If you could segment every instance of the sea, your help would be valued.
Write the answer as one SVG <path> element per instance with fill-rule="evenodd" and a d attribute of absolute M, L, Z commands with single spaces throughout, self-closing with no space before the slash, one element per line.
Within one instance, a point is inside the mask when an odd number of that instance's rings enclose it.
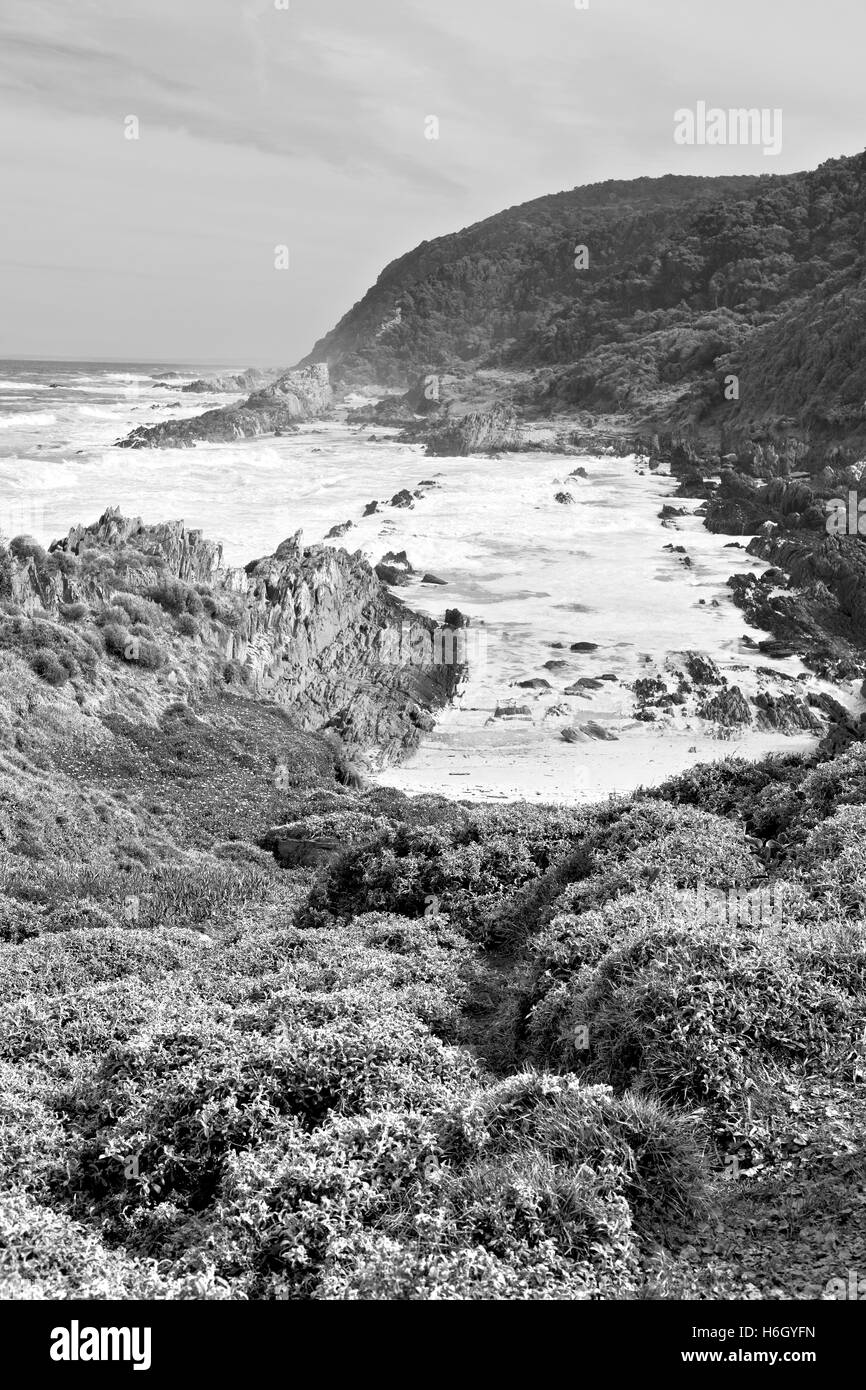
<path fill-rule="evenodd" d="M 305 544 L 338 545 L 377 564 L 387 553 L 405 551 L 415 574 L 394 592 L 411 608 L 440 620 L 454 607 L 470 618 L 469 670 L 456 699 L 409 761 L 370 774 L 409 793 L 436 792 L 458 799 L 575 804 L 650 786 L 701 761 L 809 750 L 816 738 L 744 729 L 731 732 L 677 710 L 651 723 L 636 719 L 632 682 L 681 668 L 685 650 L 706 653 L 745 695 L 782 689 L 832 693 L 855 713 L 866 706 L 853 683 L 835 688 L 811 675 L 797 658 L 771 659 L 749 644 L 769 635 L 748 627 L 727 586 L 730 575 L 767 568 L 744 550 L 748 539 L 707 533 L 693 502 L 675 502 L 687 512 L 663 526 L 658 513 L 675 491 L 676 481 L 639 458 L 576 456 L 537 451 L 499 457 L 427 458 L 421 445 L 401 443 L 395 431 L 348 424 L 343 410 L 332 420 L 309 423 L 288 436 L 175 449 L 124 450 L 115 445 L 136 426 L 189 416 L 243 399 L 240 393 L 183 394 L 184 383 L 243 370 L 243 364 L 0 361 L 0 530 L 7 538 L 28 533 L 47 546 L 77 523 L 93 523 L 109 505 L 149 523 L 180 519 L 223 545 L 225 564 L 234 567 L 271 552 L 300 528 Z M 389 505 L 404 488 L 414 495 L 411 509 Z M 329 529 L 350 520 L 352 527 L 339 539 L 325 540 Z M 583 677 L 602 683 L 568 695 Z M 579 731 L 577 743 L 562 738 L 567 729 Z M 425 573 L 445 582 L 423 583 Z M 379 510 L 362 515 L 373 499 Z"/>

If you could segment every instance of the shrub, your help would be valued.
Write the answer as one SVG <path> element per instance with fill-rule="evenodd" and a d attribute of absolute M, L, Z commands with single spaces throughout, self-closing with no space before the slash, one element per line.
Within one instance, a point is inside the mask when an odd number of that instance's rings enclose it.
<path fill-rule="evenodd" d="M 225 662 L 222 671 L 222 675 L 223 681 L 228 685 L 239 686 L 243 686 L 249 683 L 249 672 L 239 661 L 232 659 Z"/>
<path fill-rule="evenodd" d="M 61 549 L 49 551 L 46 567 L 48 572 L 68 576 L 77 573 L 79 566 L 77 558 L 72 554 Z"/>
<path fill-rule="evenodd" d="M 124 591 L 117 591 L 112 596 L 112 609 L 121 609 L 125 616 L 123 621 L 129 620 L 132 624 L 149 624 L 158 623 L 160 619 L 160 611 L 157 605 L 135 594 Z"/>
<path fill-rule="evenodd" d="M 166 578 L 147 590 L 147 596 L 167 611 L 177 616 L 186 613 L 196 617 L 203 612 L 202 599 L 194 588 L 179 580 Z"/>
<path fill-rule="evenodd" d="M 16 559 L 23 562 L 31 557 L 34 561 L 38 570 L 44 570 L 47 559 L 47 552 L 32 536 L 20 535 L 12 539 L 9 544 L 9 550 Z"/>
<path fill-rule="evenodd" d="M 60 603 L 59 609 L 61 616 L 68 621 L 78 621 L 85 617 L 89 614 L 89 609 L 87 604 L 83 602 L 74 602 L 66 604 Z"/>
<path fill-rule="evenodd" d="M 175 627 L 177 632 L 186 637 L 197 637 L 199 634 L 199 628 L 197 623 L 190 613 L 181 613 L 175 620 Z"/>
<path fill-rule="evenodd" d="M 49 684 L 59 687 L 66 683 L 70 677 L 70 672 L 52 651 L 46 648 L 38 648 L 31 658 L 31 667 L 37 675 Z"/>
<path fill-rule="evenodd" d="M 131 639 L 128 629 L 113 621 L 102 624 L 102 637 L 106 651 L 117 656 L 126 657 L 127 649 L 131 650 Z"/>
<path fill-rule="evenodd" d="M 146 640 L 138 640 L 137 654 L 134 658 L 144 669 L 157 670 L 164 664 L 165 654 L 157 644 Z"/>
<path fill-rule="evenodd" d="M 670 1104 L 707 1108 L 711 1132 L 723 1149 L 748 1133 L 756 1144 L 762 1136 L 759 1115 L 746 1118 L 746 1097 L 768 1071 L 797 1067 L 813 1072 L 840 1071 L 866 1011 L 866 1000 L 848 992 L 853 951 L 845 936 L 826 932 L 820 946 L 826 959 L 843 956 L 838 971 L 803 963 L 814 930 L 789 919 L 784 927 L 756 930 L 746 925 L 695 923 L 687 899 L 679 907 L 659 894 L 653 914 L 637 895 L 572 922 L 555 922 L 539 939 L 539 954 L 528 989 L 527 1054 L 536 1063 L 556 1063 L 623 1090 L 638 1084 Z M 581 1052 L 577 1026 L 589 1029 L 590 1052 Z"/>

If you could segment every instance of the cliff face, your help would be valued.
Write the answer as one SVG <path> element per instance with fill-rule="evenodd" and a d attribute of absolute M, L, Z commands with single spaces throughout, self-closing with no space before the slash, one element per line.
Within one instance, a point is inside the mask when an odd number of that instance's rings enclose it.
<path fill-rule="evenodd" d="M 304 730 L 332 731 L 350 754 L 363 750 L 374 765 L 400 758 L 433 723 L 433 711 L 448 702 L 464 672 L 459 665 L 435 660 L 434 621 L 414 614 L 389 594 L 363 559 L 326 546 L 303 547 L 300 533 L 282 543 L 274 554 L 237 569 L 223 567 L 221 548 L 179 521 L 149 527 L 110 508 L 94 526 L 77 526 L 46 555 L 4 556 L 2 596 L 31 620 L 57 625 L 58 632 L 44 632 L 47 644 L 107 643 L 113 657 L 108 666 L 122 686 L 124 670 L 143 678 L 144 706 L 154 718 L 169 701 L 231 686 L 284 707 Z M 400 634 L 404 623 L 431 640 L 417 644 L 411 662 L 400 662 Z M 113 680 L 94 699 L 114 701 Z M 149 679 L 141 665 L 155 672 Z"/>
<path fill-rule="evenodd" d="M 196 417 L 138 427 L 117 444 L 124 448 L 191 447 L 198 442 L 218 442 L 290 431 L 300 422 L 326 415 L 333 401 L 327 365 L 318 363 L 301 370 L 286 372 L 275 381 L 251 394 L 243 404 L 207 411 Z"/>

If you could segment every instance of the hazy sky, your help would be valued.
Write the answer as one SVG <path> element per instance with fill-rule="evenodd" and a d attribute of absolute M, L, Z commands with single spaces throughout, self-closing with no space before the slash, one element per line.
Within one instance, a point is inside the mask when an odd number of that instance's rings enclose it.
<path fill-rule="evenodd" d="M 2 0 L 0 19 L 0 355 L 152 358 L 290 364 L 360 298 L 388 261 L 427 239 L 536 196 L 598 180 L 677 172 L 788 172 L 866 146 L 865 4 L 859 0 L 590 0 L 584 11 L 571 0 Z M 698 104 L 783 109 L 781 156 L 766 158 L 760 148 L 674 144 L 674 110 Z M 275 246 L 289 246 L 289 270 L 275 270 Z M 425 119 L 438 116 L 439 140 L 425 139 Z M 129 115 L 139 121 L 139 139 L 126 139 Z"/>

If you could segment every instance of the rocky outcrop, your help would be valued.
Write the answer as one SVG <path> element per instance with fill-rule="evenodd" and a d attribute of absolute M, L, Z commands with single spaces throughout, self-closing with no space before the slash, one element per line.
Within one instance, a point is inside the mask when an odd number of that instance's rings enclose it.
<path fill-rule="evenodd" d="M 430 456 L 461 457 L 480 452 L 496 452 L 519 449 L 523 446 L 523 437 L 517 421 L 517 413 L 512 409 L 502 405 L 494 405 L 490 410 L 470 413 L 459 419 L 451 421 L 428 438 L 426 452 Z"/>
<path fill-rule="evenodd" d="M 790 577 L 783 589 L 771 576 L 750 574 L 733 576 L 729 582 L 735 602 L 743 609 L 751 625 L 773 633 L 772 641 L 757 644 L 769 655 L 790 655 L 795 651 L 814 672 L 828 680 L 846 680 L 866 674 L 866 546 L 856 537 L 831 537 L 809 532 L 787 535 L 770 525 L 748 545 L 749 553 L 762 557 Z"/>
<path fill-rule="evenodd" d="M 361 750 L 375 766 L 401 758 L 433 724 L 432 712 L 449 701 L 465 672 L 457 642 L 442 639 L 466 622 L 456 609 L 447 611 L 443 625 L 413 612 L 391 595 L 361 557 L 326 545 L 304 546 L 300 532 L 283 542 L 272 555 L 251 562 L 243 569 L 224 567 L 221 548 L 179 521 L 149 527 L 110 508 L 94 526 L 76 526 L 44 557 L 8 558 L 0 595 L 19 604 L 26 613 L 43 611 L 58 620 L 67 606 L 79 604 L 95 613 L 116 605 L 115 594 L 141 597 L 156 611 L 197 613 L 194 636 L 186 646 L 171 628 L 172 660 L 180 675 L 188 662 L 188 689 L 207 672 L 224 687 L 232 669 L 241 672 L 244 688 L 285 708 L 303 729 L 332 732 L 349 755 Z M 410 622 L 417 640 L 408 659 L 398 640 Z"/>
<path fill-rule="evenodd" d="M 167 421 L 151 426 L 140 426 L 117 444 L 119 448 L 191 447 L 200 442 L 228 442 L 237 439 L 290 432 L 296 428 L 298 422 L 321 417 L 330 411 L 333 399 L 326 364 L 315 364 L 302 370 L 285 373 L 275 381 L 250 395 L 242 405 L 220 408 L 183 420 Z"/>
<path fill-rule="evenodd" d="M 752 716 L 749 705 L 738 686 L 723 689 L 699 706 L 697 710 L 698 716 L 716 723 L 724 727 L 731 727 L 752 724 Z"/>
<path fill-rule="evenodd" d="M 183 393 L 248 392 L 267 386 L 279 374 L 275 371 L 266 371 L 254 368 L 250 368 L 241 373 L 209 378 L 197 379 L 181 387 Z"/>

